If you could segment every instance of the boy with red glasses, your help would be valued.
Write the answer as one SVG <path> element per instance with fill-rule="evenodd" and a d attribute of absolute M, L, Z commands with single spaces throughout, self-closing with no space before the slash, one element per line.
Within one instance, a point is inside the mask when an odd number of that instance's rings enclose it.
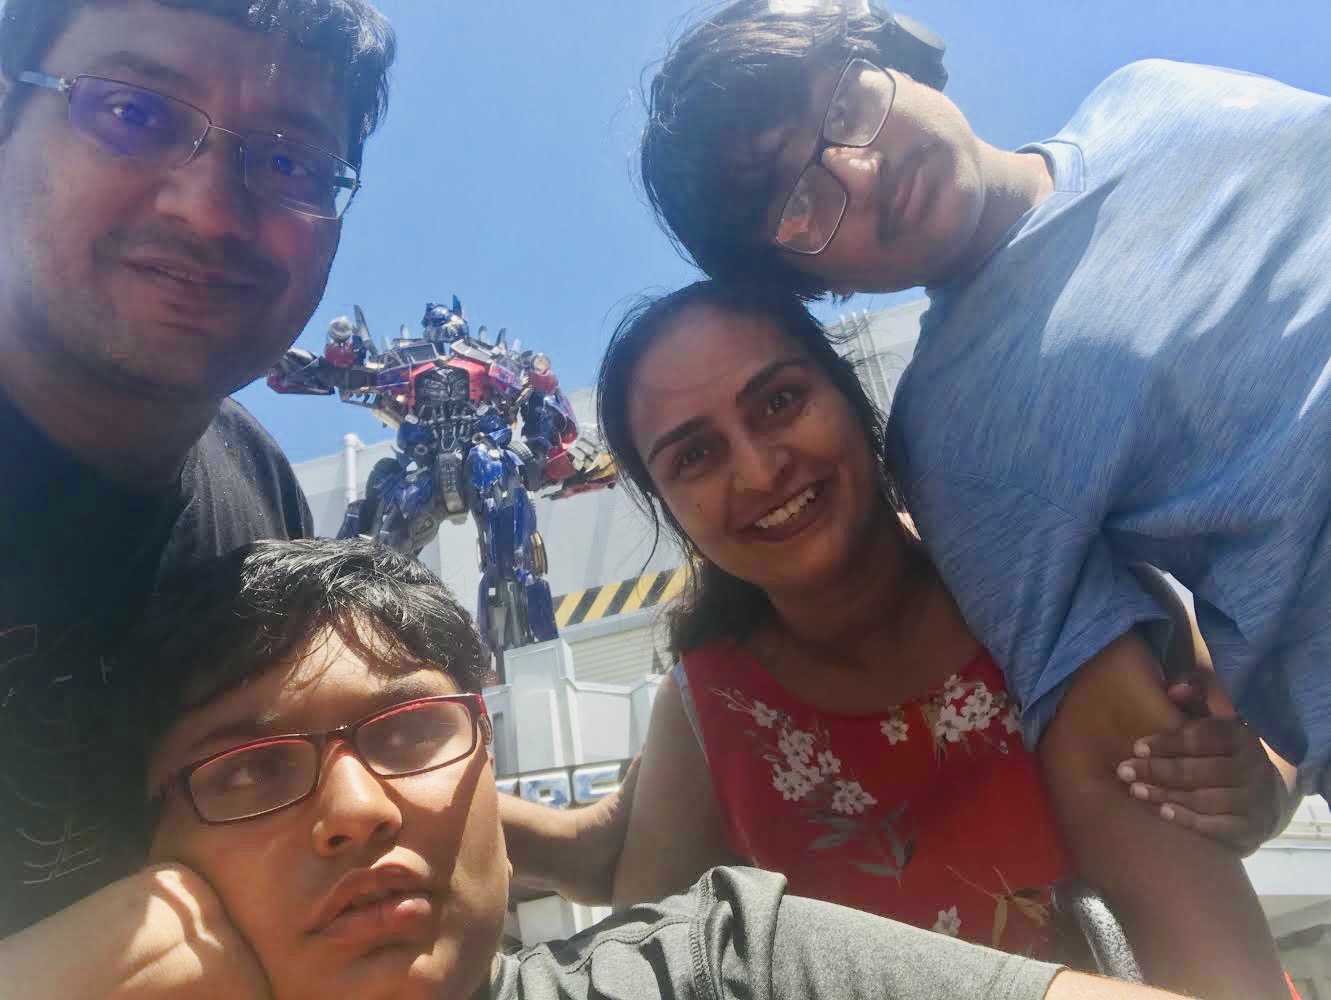
<path fill-rule="evenodd" d="M 138 782 L 136 822 L 125 824 L 127 842 L 151 843 L 147 911 L 118 908 L 113 886 L 67 910 L 101 909 L 107 933 L 85 943 L 78 967 L 18 952 L 26 996 L 297 998 L 564 998 L 597 994 L 642 997 L 868 997 L 1142 998 L 1167 994 L 1098 980 L 824 903 L 786 896 L 779 874 L 716 868 L 686 895 L 629 911 L 576 938 L 509 956 L 498 955 L 510 876 L 489 754 L 490 726 L 479 691 L 485 662 L 472 624 L 438 580 L 416 562 L 367 541 L 260 542 L 193 571 L 166 591 L 139 638 L 145 684 L 133 709 L 145 742 L 127 761 Z M 86 969 L 119 966 L 122 981 L 91 981 Z"/>

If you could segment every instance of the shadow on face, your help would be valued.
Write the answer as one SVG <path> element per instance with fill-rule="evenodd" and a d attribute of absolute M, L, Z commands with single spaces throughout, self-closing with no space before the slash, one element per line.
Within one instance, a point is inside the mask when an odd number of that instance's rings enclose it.
<path fill-rule="evenodd" d="M 188 795 L 174 787 L 166 795 L 151 851 L 153 861 L 176 861 L 195 869 L 215 887 L 237 928 L 254 947 L 279 1000 L 337 996 L 409 998 L 470 995 L 487 977 L 503 927 L 509 871 L 497 810 L 497 793 L 483 740 L 464 760 L 422 773 L 386 779 L 369 770 L 365 753 L 409 750 L 427 736 L 418 726 L 398 725 L 349 744 L 336 739 L 323 746 L 316 785 L 307 798 L 263 816 L 222 824 L 202 822 Z M 176 721 L 153 755 L 148 786 L 156 790 L 183 767 L 223 751 L 272 735 L 328 732 L 407 701 L 459 693 L 443 671 L 369 664 L 329 631 L 293 665 L 278 666 Z M 264 783 L 298 782 L 275 753 L 244 758 L 217 779 L 229 795 L 252 798 Z"/>

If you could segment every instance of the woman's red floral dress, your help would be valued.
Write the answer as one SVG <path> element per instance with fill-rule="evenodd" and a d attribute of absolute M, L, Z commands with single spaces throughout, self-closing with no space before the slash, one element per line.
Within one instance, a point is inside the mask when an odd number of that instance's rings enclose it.
<path fill-rule="evenodd" d="M 1041 782 L 1036 759 L 1022 745 L 1015 706 L 992 659 L 983 653 L 927 696 L 882 715 L 838 715 L 819 711 L 794 699 L 740 646 L 726 641 L 686 654 L 682 668 L 732 848 L 748 863 L 786 874 L 793 892 L 854 907 L 1011 952 L 1047 957 L 1050 947 L 1050 889 L 1070 871 Z"/>

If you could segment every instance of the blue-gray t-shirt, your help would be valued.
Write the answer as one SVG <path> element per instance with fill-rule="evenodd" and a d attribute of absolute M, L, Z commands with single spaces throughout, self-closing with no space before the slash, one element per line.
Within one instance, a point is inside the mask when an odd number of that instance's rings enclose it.
<path fill-rule="evenodd" d="M 996 657 L 1022 703 L 1027 740 L 1034 746 L 1074 671 L 1138 622 L 1162 617 L 1127 567 L 1140 560 L 1169 571 L 1194 592 L 1200 624 L 1226 687 L 1244 714 L 1285 757 L 1302 763 L 1307 788 L 1331 761 L 1331 464 L 1331 179 L 1331 100 L 1253 75 L 1207 67 L 1148 60 L 1117 71 L 1093 92 L 1058 137 L 1024 149 L 1045 155 L 1057 190 L 1016 223 L 984 266 L 964 283 L 932 289 L 918 347 L 895 398 L 889 444 L 913 515 L 964 615 Z"/>

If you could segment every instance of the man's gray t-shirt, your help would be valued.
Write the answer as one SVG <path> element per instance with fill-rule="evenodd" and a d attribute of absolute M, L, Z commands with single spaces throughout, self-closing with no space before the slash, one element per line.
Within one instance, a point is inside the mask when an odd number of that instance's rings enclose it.
<path fill-rule="evenodd" d="M 893 402 L 890 453 L 912 514 L 963 614 L 1002 667 L 1022 707 L 1026 738 L 1034 746 L 1074 672 L 1138 622 L 1163 617 L 1129 569 L 1142 561 L 1172 573 L 1193 591 L 1202 630 L 1227 691 L 1258 732 L 1301 769 L 1309 787 L 1331 760 L 1331 218 L 1331 99 L 1240 72 L 1151 60 L 1118 71 L 1101 84 L 1057 137 L 1032 147 L 1050 163 L 1057 191 L 1018 221 L 980 271 L 953 285 L 933 289 L 918 346 Z"/>
<path fill-rule="evenodd" d="M 490 989 L 476 1000 L 588 1000 L 593 997 L 676 1000 L 934 1000 L 1041 1000 L 1060 967 L 963 943 L 943 935 L 832 904 L 786 895 L 786 880 L 778 874 L 743 868 L 716 868 L 686 893 L 656 904 L 636 906 L 566 941 L 539 946 L 501 960 Z"/>

